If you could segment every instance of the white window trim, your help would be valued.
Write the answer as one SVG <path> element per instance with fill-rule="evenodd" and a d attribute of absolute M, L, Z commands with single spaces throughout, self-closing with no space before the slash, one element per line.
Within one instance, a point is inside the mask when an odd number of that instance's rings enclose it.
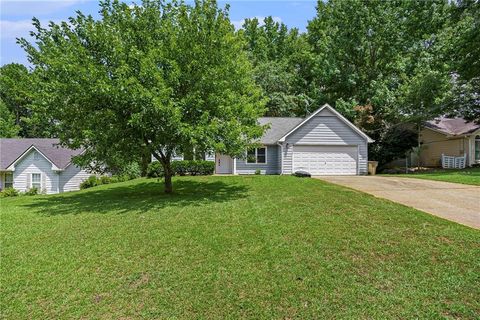
<path fill-rule="evenodd" d="M 33 180 L 33 176 L 34 174 L 38 174 L 40 177 L 40 179 L 38 183 L 39 185 L 38 190 L 40 191 L 42 187 L 42 173 L 37 173 L 39 172 L 35 173 L 36 172 L 32 173 L 31 172 L 30 180 L 30 184 L 29 188 L 33 188 L 34 187 L 33 184 L 34 184 Z"/>
<path fill-rule="evenodd" d="M 13 173 L 11 172 L 5 172 L 4 175 L 4 180 L 3 187 L 6 188 L 13 188 Z M 8 182 L 8 183 L 12 185 L 9 187 L 6 186 L 7 183 L 7 175 L 11 176 L 11 182 Z"/>
<path fill-rule="evenodd" d="M 267 154 L 268 156 L 268 150 L 267 146 L 260 146 L 262 147 L 255 148 L 255 162 L 248 162 L 248 149 L 246 153 L 245 164 L 248 165 L 255 165 L 259 164 L 263 165 L 267 164 L 268 160 L 266 159 L 268 159 Z M 259 163 L 258 161 L 258 157 L 257 153 L 259 148 L 265 148 L 265 162 Z"/>

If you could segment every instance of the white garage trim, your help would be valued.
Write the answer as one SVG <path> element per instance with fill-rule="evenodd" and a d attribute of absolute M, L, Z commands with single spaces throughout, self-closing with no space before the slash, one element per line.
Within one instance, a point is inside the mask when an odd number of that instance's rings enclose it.
<path fill-rule="evenodd" d="M 293 147 L 292 164 L 293 172 L 300 170 L 304 170 L 307 171 L 313 175 L 355 175 L 359 174 L 359 149 L 357 145 L 296 145 Z"/>

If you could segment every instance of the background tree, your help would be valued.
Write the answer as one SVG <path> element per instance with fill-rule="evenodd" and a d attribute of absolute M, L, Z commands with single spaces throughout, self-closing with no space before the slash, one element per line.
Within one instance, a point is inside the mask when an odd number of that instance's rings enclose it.
<path fill-rule="evenodd" d="M 262 88 L 267 99 L 265 116 L 304 116 L 309 110 L 312 100 L 309 95 L 309 89 L 307 79 L 311 71 L 312 58 L 309 45 L 305 35 L 301 35 L 296 28 L 290 29 L 283 23 L 277 22 L 270 16 L 261 21 L 256 18 L 245 20 L 243 27 L 238 33 L 246 39 L 246 47 L 250 60 L 254 66 L 255 80 Z"/>
<path fill-rule="evenodd" d="M 48 107 L 48 113 L 58 121 L 58 134 L 62 143 L 72 148 L 84 147 L 86 151 L 77 161 L 85 164 L 92 160 L 103 160 L 115 157 L 127 160 L 148 150 L 165 168 L 165 192 L 172 192 L 172 171 L 170 163 L 173 153 L 181 154 L 193 144 L 197 150 L 213 150 L 232 155 L 242 154 L 251 141 L 261 136 L 264 128 L 257 126 L 257 119 L 264 111 L 260 90 L 254 82 L 251 66 L 243 49 L 244 43 L 236 36 L 228 17 L 228 8 L 219 10 L 215 1 L 197 1 L 191 6 L 180 2 L 167 3 L 144 0 L 141 5 L 132 7 L 118 1 L 101 1 L 99 21 L 77 11 L 77 16 L 59 24 L 51 23 L 45 29 L 34 19 L 36 47 L 22 38 L 20 42 L 27 52 L 30 62 L 34 65 L 39 94 L 36 99 Z"/>
<path fill-rule="evenodd" d="M 10 111 L 5 104 L 1 98 L 0 101 L 0 138 L 13 138 L 17 136 L 20 130 L 19 126 L 15 124 L 15 117 Z"/>
<path fill-rule="evenodd" d="M 451 84 L 449 93 L 445 99 L 445 103 L 449 110 L 453 115 L 462 116 L 468 119 L 473 120 L 480 121 L 480 14 L 480 2 L 473 0 L 458 0 L 452 4 L 452 12 L 448 24 L 441 34 L 440 40 L 442 43 L 443 55 L 438 54 L 437 58 L 449 65 Z"/>
<path fill-rule="evenodd" d="M 400 123 L 418 124 L 423 119 L 431 119 L 441 113 L 438 96 L 447 78 L 447 71 L 432 58 L 438 53 L 439 42 L 438 38 L 448 20 L 451 8 L 447 0 L 429 1 L 372 1 L 350 0 L 332 0 L 324 2 L 319 0 L 317 7 L 317 16 L 308 24 L 308 36 L 315 58 L 313 87 L 318 88 L 314 97 L 316 105 L 327 101 L 348 118 L 362 125 L 367 124 L 363 129 L 375 140 L 380 141 Z M 386 159 L 391 152 L 383 148 L 393 144 L 370 144 L 371 158 Z M 362 117 L 367 105 L 370 119 L 368 123 L 355 119 Z M 424 64 L 431 65 L 430 69 L 424 68 Z M 407 148 L 413 147 L 402 144 Z"/>

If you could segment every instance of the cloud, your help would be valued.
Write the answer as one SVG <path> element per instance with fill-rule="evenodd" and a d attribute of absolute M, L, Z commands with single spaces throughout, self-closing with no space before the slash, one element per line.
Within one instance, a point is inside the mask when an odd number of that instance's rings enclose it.
<path fill-rule="evenodd" d="M 30 31 L 35 31 L 35 28 L 32 23 L 32 20 L 20 20 L 16 21 L 6 20 L 0 20 L 0 39 L 13 39 L 23 37 L 28 38 L 30 35 Z M 41 19 L 40 22 L 43 27 L 47 27 L 51 20 Z M 61 20 L 52 20 L 56 23 L 60 23 Z"/>
<path fill-rule="evenodd" d="M 243 18 L 245 19 L 237 20 L 232 20 L 231 22 L 234 26 L 236 30 L 237 30 L 241 29 L 244 23 L 247 18 Z M 249 19 L 257 18 L 260 26 L 264 25 L 264 22 L 263 22 L 266 17 L 264 16 L 257 16 L 248 18 Z M 282 19 L 279 17 L 276 16 L 272 17 L 274 22 L 282 23 Z"/>
<path fill-rule="evenodd" d="M 0 20 L 0 39 L 14 39 L 18 37 L 25 37 L 29 35 L 29 31 L 33 30 L 34 28 L 31 20 L 24 20 L 14 21 L 4 20 Z"/>
<path fill-rule="evenodd" d="M 29 0 L 2 0 L 1 7 L 2 11 L 2 15 L 7 16 L 36 16 L 54 13 L 61 10 L 72 6 L 76 4 L 88 1 L 89 0 L 39 0 L 35 1 Z"/>

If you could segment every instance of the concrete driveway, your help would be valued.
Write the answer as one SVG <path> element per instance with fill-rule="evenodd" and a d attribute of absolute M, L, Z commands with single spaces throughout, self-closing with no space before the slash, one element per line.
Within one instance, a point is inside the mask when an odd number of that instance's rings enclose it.
<path fill-rule="evenodd" d="M 373 176 L 318 176 L 317 178 L 329 182 L 337 184 L 361 191 L 415 208 L 428 213 L 475 228 L 480 230 L 480 187 L 476 186 L 444 182 L 435 181 L 411 178 L 404 178 Z"/>

